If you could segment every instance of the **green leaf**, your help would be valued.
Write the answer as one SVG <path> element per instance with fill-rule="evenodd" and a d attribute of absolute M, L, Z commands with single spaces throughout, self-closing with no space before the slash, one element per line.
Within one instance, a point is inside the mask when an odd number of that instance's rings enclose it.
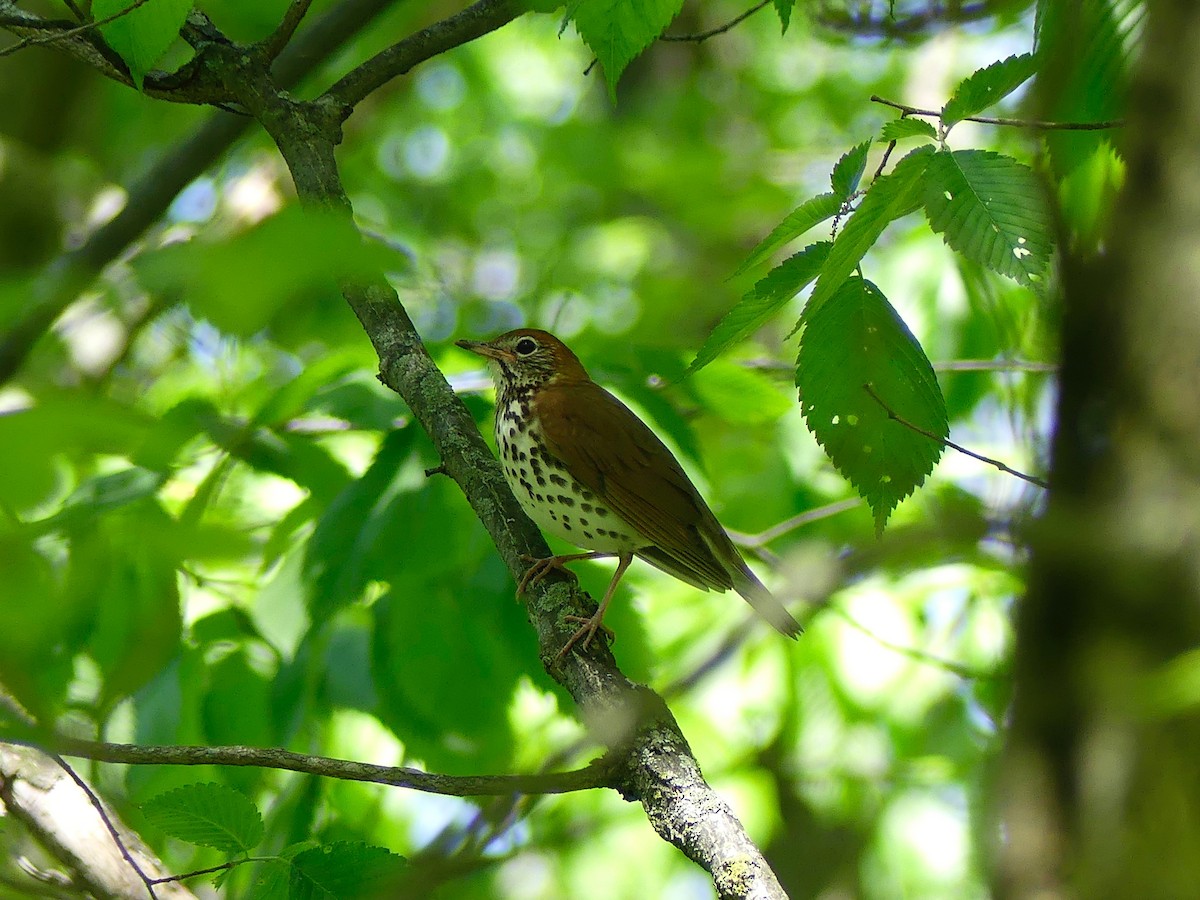
<path fill-rule="evenodd" d="M 1037 63 L 1033 54 L 1013 55 L 977 71 L 962 81 L 956 88 L 951 98 L 942 109 L 942 121 L 947 127 L 967 117 L 977 115 L 1001 100 L 1034 75 L 1037 70 Z"/>
<path fill-rule="evenodd" d="M 263 822 L 257 806 L 242 793 L 222 785 L 213 783 L 198 783 L 177 788 L 146 801 L 141 808 L 150 824 L 169 835 L 189 843 L 210 847 L 228 853 L 245 853 L 257 846 L 264 836 Z"/>
<path fill-rule="evenodd" d="M 375 243 L 364 242 L 352 223 L 341 215 L 326 211 L 306 210 L 295 205 L 222 243 L 204 243 L 198 240 L 174 244 L 136 258 L 133 265 L 146 288 L 188 301 L 197 316 L 204 317 L 223 330 L 236 335 L 252 335 L 265 327 L 284 306 L 316 291 L 337 295 L 336 280 L 373 274 L 384 270 L 408 267 L 402 254 Z"/>
<path fill-rule="evenodd" d="M 780 33 L 786 33 L 790 23 L 791 16 L 796 0 L 773 0 L 773 4 L 780 19 L 782 28 Z"/>
<path fill-rule="evenodd" d="M 1035 48 L 1041 73 L 1054 90 L 1046 92 L 1049 106 L 1041 112 L 1046 118 L 1062 122 L 1092 122 L 1116 120 L 1125 115 L 1134 66 L 1142 40 L 1146 5 L 1140 0 L 1090 0 L 1086 3 L 1062 3 L 1055 0 L 1039 0 L 1035 24 Z M 1062 177 L 1091 158 L 1102 141 L 1114 142 L 1114 133 L 1105 131 L 1051 130 L 1045 137 L 1054 173 Z"/>
<path fill-rule="evenodd" d="M 754 249 L 733 274 L 738 275 L 757 265 L 766 259 L 780 247 L 803 234 L 816 225 L 836 215 L 842 207 L 842 200 L 834 193 L 826 193 L 811 198 L 803 203 L 790 214 L 762 241 Z"/>
<path fill-rule="evenodd" d="M 390 526 L 390 517 L 403 514 L 402 506 L 395 503 L 401 488 L 398 477 L 401 463 L 412 451 L 413 428 L 393 431 L 386 436 L 371 465 L 361 477 L 353 480 L 337 495 L 318 523 L 305 553 L 305 582 L 309 587 L 308 602 L 313 621 L 322 621 L 360 596 L 368 581 L 382 574 L 373 570 L 373 563 L 381 553 L 395 553 L 382 545 L 381 533 Z"/>
<path fill-rule="evenodd" d="M 867 140 L 855 146 L 841 157 L 831 173 L 831 184 L 834 194 L 844 201 L 849 200 L 857 189 L 866 166 L 867 157 L 872 141 Z"/>
<path fill-rule="evenodd" d="M 337 842 L 330 845 L 306 850 L 292 858 L 288 895 L 289 900 L 369 900 L 395 895 L 395 886 L 404 873 L 407 864 L 405 859 L 383 848 L 359 842 Z"/>
<path fill-rule="evenodd" d="M 791 400 L 774 381 L 762 373 L 731 362 L 717 361 L 695 376 L 695 386 L 698 395 L 709 411 L 731 423 L 753 425 L 774 421 L 791 409 Z"/>
<path fill-rule="evenodd" d="M 528 658 L 528 627 L 522 607 L 514 601 L 514 586 L 493 556 L 484 566 L 481 557 L 473 563 L 457 562 L 457 572 L 423 579 L 397 577 L 395 589 L 370 606 L 374 636 L 371 664 L 380 701 L 377 717 L 403 739 L 407 751 L 436 771 L 460 773 L 509 767 L 516 743 L 510 711 L 514 693 L 522 678 L 529 678 L 537 661 Z M 444 543 L 452 543 L 455 537 L 448 532 L 440 535 Z"/>
<path fill-rule="evenodd" d="M 1040 281 L 1048 263 L 1052 248 L 1051 228 L 1040 185 L 1031 170 L 1014 159 L 987 151 L 964 150 L 938 153 L 930 160 L 924 193 L 925 209 L 931 228 L 942 235 L 947 244 L 968 258 L 1026 285 Z"/>
<path fill-rule="evenodd" d="M 864 386 L 868 386 L 890 410 L 909 423 L 944 438 L 949 434 L 944 402 L 933 370 L 918 342 L 878 288 L 864 279 L 850 278 L 807 319 L 797 360 L 796 379 L 805 421 L 834 464 L 872 508 L 877 530 L 881 530 L 894 507 L 924 481 L 943 452 L 943 444 L 890 418 L 888 411 Z"/>
<path fill-rule="evenodd" d="M 807 285 L 816 278 L 831 246 L 829 242 L 820 242 L 810 246 L 786 260 L 757 282 L 729 312 L 719 321 L 688 368 L 687 373 L 692 373 L 704 367 L 731 346 L 749 336 Z"/>
<path fill-rule="evenodd" d="M 193 5 L 192 0 L 147 0 L 141 6 L 100 27 L 103 37 L 124 60 L 137 87 L 141 90 L 144 76 L 178 36 L 180 29 Z M 95 20 L 105 19 L 130 7 L 134 0 L 93 0 L 92 14 Z"/>
<path fill-rule="evenodd" d="M 856 268 L 863 257 L 891 222 L 917 209 L 920 205 L 926 170 L 934 149 L 927 146 L 915 149 L 899 162 L 891 173 L 875 180 L 832 245 L 804 314 L 807 318 L 836 292 Z"/>
<path fill-rule="evenodd" d="M 937 140 L 937 132 L 932 124 L 924 120 L 912 117 L 903 117 L 891 120 L 883 125 L 880 134 L 880 142 L 887 142 L 896 141 L 915 136 L 926 137 Z"/>
<path fill-rule="evenodd" d="M 611 98 L 615 101 L 615 88 L 621 74 L 628 64 L 661 35 L 681 9 L 683 0 L 580 0 L 571 17 L 583 40 L 601 62 Z"/>

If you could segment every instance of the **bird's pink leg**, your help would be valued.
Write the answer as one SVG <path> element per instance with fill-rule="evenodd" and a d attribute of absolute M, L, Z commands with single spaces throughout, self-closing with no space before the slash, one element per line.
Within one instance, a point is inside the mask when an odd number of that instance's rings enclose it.
<path fill-rule="evenodd" d="M 531 563 L 518 584 L 517 591 L 517 598 L 522 597 L 527 589 L 545 577 L 550 571 L 555 570 L 561 571 L 575 579 L 574 573 L 564 567 L 568 562 L 609 558 L 617 554 L 601 552 L 584 552 L 582 553 L 537 558 L 522 554 L 522 560 Z"/>
<path fill-rule="evenodd" d="M 634 559 L 631 552 L 622 554 L 603 554 L 608 556 L 618 555 L 619 562 L 612 579 L 595 614 L 590 617 L 567 615 L 563 617 L 565 620 L 581 622 L 581 627 L 568 639 L 555 658 L 560 660 L 582 637 L 584 650 L 588 647 L 597 630 L 603 630 L 612 640 L 613 632 L 602 624 L 603 617 L 621 578 Z"/>

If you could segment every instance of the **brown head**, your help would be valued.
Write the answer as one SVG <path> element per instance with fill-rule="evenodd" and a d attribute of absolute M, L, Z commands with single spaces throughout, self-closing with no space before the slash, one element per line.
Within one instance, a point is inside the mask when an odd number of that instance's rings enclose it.
<path fill-rule="evenodd" d="M 567 346 L 548 332 L 537 329 L 515 329 L 486 342 L 463 340 L 456 341 L 457 346 L 487 358 L 498 390 L 502 392 L 509 390 L 520 392 L 537 389 L 553 380 L 557 383 L 565 381 L 589 381 L 588 375 L 577 357 Z"/>

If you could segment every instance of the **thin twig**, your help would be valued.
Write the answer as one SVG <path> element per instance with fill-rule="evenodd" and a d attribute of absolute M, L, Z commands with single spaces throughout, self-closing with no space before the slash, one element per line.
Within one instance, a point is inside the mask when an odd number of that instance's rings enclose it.
<path fill-rule="evenodd" d="M 759 533 L 751 534 L 727 530 L 730 535 L 738 545 L 748 548 L 759 548 L 784 535 L 809 524 L 838 514 L 861 505 L 862 500 L 858 498 L 849 498 L 824 505 L 789 518 Z"/>
<path fill-rule="evenodd" d="M 914 647 L 893 642 L 875 633 L 859 622 L 841 607 L 832 603 L 829 607 L 830 611 L 839 616 L 848 624 L 883 647 L 918 662 L 940 668 L 964 680 L 986 680 L 996 678 L 997 674 L 978 671 L 962 664 Z"/>
<path fill-rule="evenodd" d="M 85 21 L 86 17 L 83 11 L 74 0 L 63 0 L 64 4 L 75 16 L 80 22 Z"/>
<path fill-rule="evenodd" d="M 1021 127 L 1038 130 L 1106 130 L 1124 127 L 1124 120 L 1112 120 L 1093 122 L 1059 122 L 998 117 L 968 116 L 962 120 L 986 124 Z M 886 99 L 876 95 L 871 95 L 870 100 L 899 110 L 905 114 L 941 119 L 942 111 L 917 108 Z"/>
<path fill-rule="evenodd" d="M 291 40 L 304 17 L 312 4 L 312 0 L 292 0 L 277 28 L 266 38 L 258 44 L 259 48 L 269 60 L 274 60 Z"/>
<path fill-rule="evenodd" d="M 0 57 L 8 56 L 26 47 L 51 43 L 74 36 L 114 21 L 126 15 L 145 4 L 149 0 L 135 0 L 131 5 L 109 16 L 97 21 L 62 30 L 57 30 L 52 34 L 29 37 L 25 38 L 10 46 L 0 50 Z"/>
<path fill-rule="evenodd" d="M 932 364 L 935 371 L 958 372 L 1005 372 L 1054 373 L 1058 371 L 1059 365 L 1052 363 L 1018 360 L 963 359 L 938 362 Z"/>
<path fill-rule="evenodd" d="M 408 72 L 419 63 L 497 30 L 526 11 L 525 5 L 517 0 L 478 0 L 472 5 L 449 17 L 407 37 L 382 51 L 347 73 L 325 92 L 324 98 L 343 104 L 348 114 L 356 104 L 392 79 Z"/>
<path fill-rule="evenodd" d="M 157 894 L 154 889 L 152 880 L 141 868 L 131 854 L 114 823 L 109 816 L 101 800 L 88 785 L 60 755 L 51 751 L 44 751 L 63 770 L 86 795 L 100 817 L 121 855 L 132 868 L 145 885 L 150 897 L 157 900 Z"/>
<path fill-rule="evenodd" d="M 903 418 L 890 408 L 869 383 L 863 385 L 864 390 L 887 412 L 889 418 L 917 433 L 968 456 L 990 465 L 1005 473 L 1019 478 L 1027 482 L 1046 489 L 1050 487 L 1048 482 L 1040 478 L 1016 470 L 997 460 L 977 453 L 925 429 Z"/>
<path fill-rule="evenodd" d="M 194 871 L 151 879 L 151 884 L 158 884 L 183 881 L 190 878 L 202 876 L 234 868 L 245 863 L 270 861 L 275 857 L 246 857 L 229 861 L 225 863 Z"/>
<path fill-rule="evenodd" d="M 763 0 L 758 4 L 722 25 L 703 32 L 679 35 L 673 35 L 667 34 L 660 36 L 659 40 L 670 42 L 689 42 L 700 43 L 714 36 L 727 32 L 769 4 L 772 0 Z"/>
<path fill-rule="evenodd" d="M 585 768 L 555 773 L 464 776 L 454 776 L 427 772 L 409 767 L 393 767 L 298 753 L 281 749 L 238 746 L 143 746 L 76 739 L 61 735 L 54 735 L 33 743 L 15 738 L 11 742 L 31 745 L 50 752 L 104 762 L 134 765 L 212 765 L 279 769 L 344 780 L 368 782 L 405 788 L 447 796 L 502 796 L 515 793 L 559 794 L 610 786 L 612 775 L 606 760 L 598 760 Z"/>

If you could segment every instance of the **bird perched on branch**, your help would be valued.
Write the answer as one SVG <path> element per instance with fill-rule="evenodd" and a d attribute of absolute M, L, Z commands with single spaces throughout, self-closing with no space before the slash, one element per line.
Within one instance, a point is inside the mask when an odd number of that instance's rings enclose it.
<path fill-rule="evenodd" d="M 570 617 L 583 623 L 560 651 L 560 657 L 582 638 L 585 649 L 599 628 L 619 581 L 635 556 L 702 590 L 737 590 L 765 620 L 786 636 L 796 637 L 803 629 L 752 572 L 671 451 L 636 414 L 590 378 L 574 352 L 545 330 L 517 329 L 485 342 L 459 340 L 456 345 L 487 358 L 497 392 L 495 430 L 500 459 L 507 481 L 526 514 L 544 530 L 589 552 L 535 559 L 518 586 L 518 595 L 548 572 L 571 561 L 617 557 L 618 565 L 595 614 L 588 618 Z"/>

